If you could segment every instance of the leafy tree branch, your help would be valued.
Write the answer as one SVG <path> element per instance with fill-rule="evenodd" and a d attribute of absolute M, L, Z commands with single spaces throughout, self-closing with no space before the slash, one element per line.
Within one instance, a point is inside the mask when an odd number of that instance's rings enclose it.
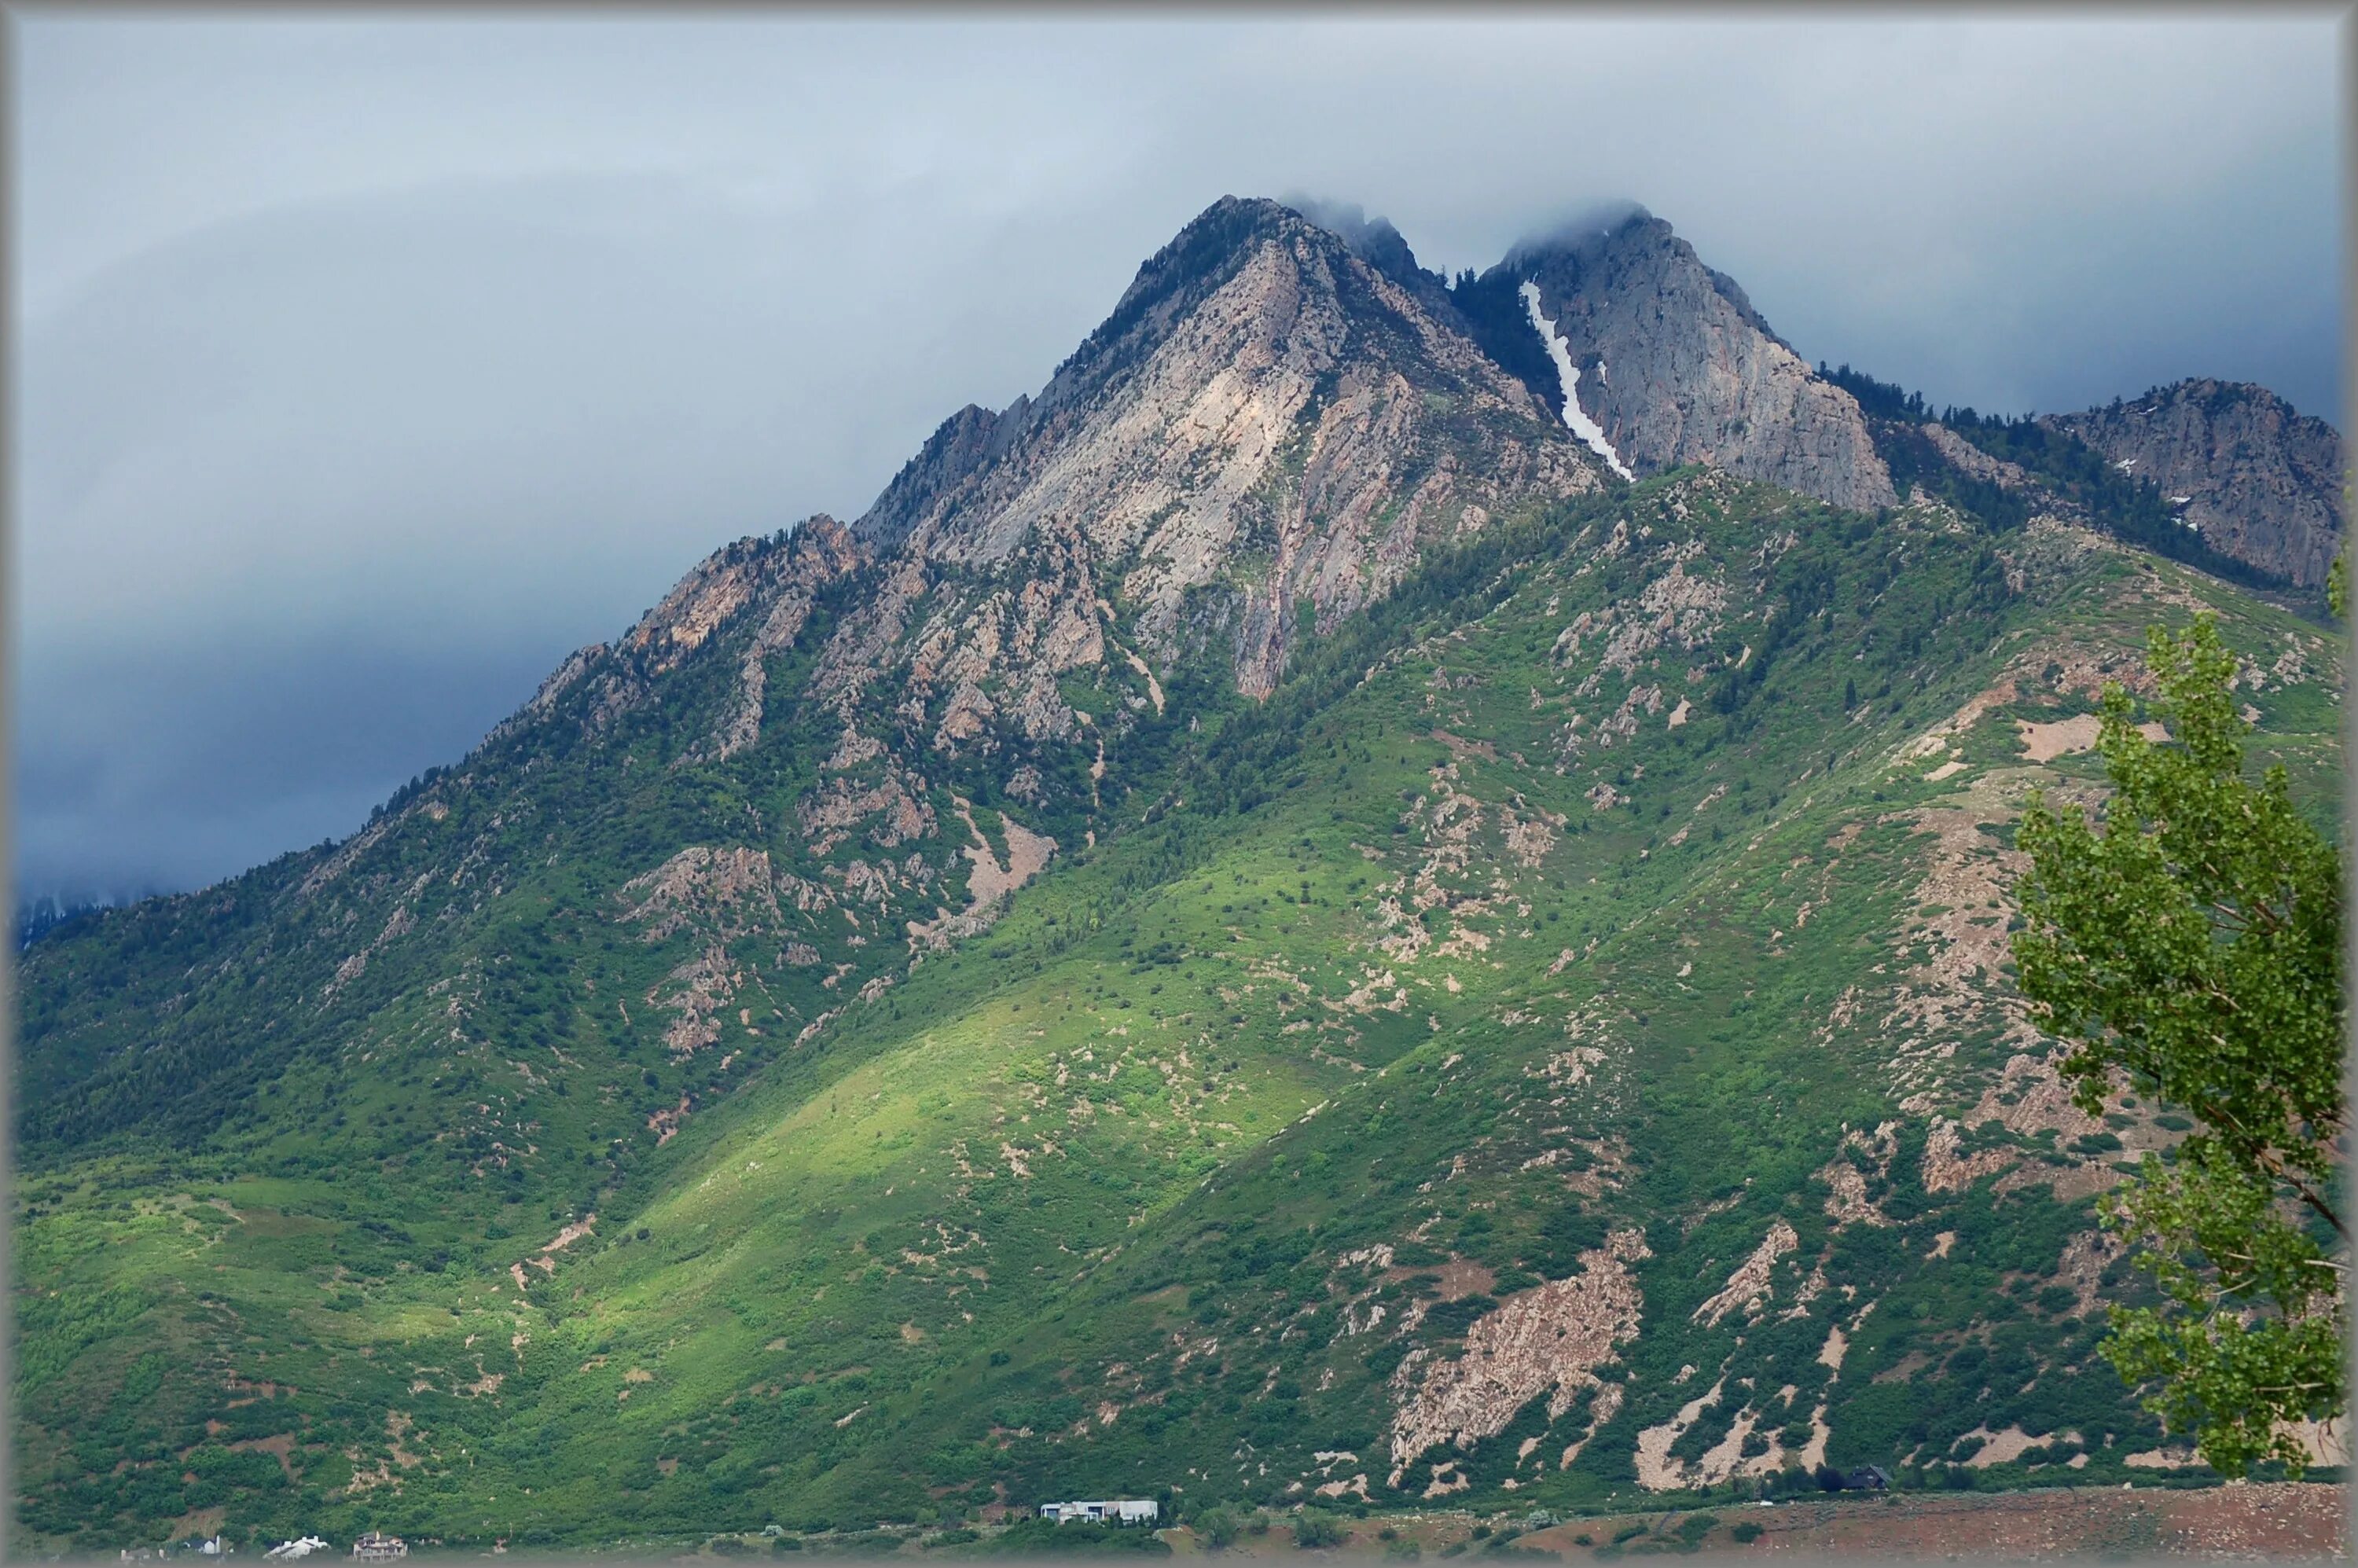
<path fill-rule="evenodd" d="M 2207 615 L 2180 637 L 2154 628 L 2147 651 L 2169 741 L 2149 741 L 2137 728 L 2133 700 L 2116 685 L 2104 692 L 2100 744 L 2113 788 L 2099 831 L 2080 810 L 2033 798 L 2017 839 L 2032 862 L 2018 889 L 2025 923 L 2012 947 L 2039 1023 L 2071 1047 L 2061 1066 L 2080 1108 L 2094 1115 L 2123 1079 L 2141 1094 L 2190 1111 L 2201 1126 L 2168 1157 L 2150 1154 L 2108 1207 L 2107 1225 L 2142 1243 L 2140 1258 L 2164 1297 L 2159 1307 L 2112 1308 L 2107 1356 L 2130 1382 L 2159 1385 L 2147 1407 L 2194 1438 L 2205 1461 L 2229 1476 L 2273 1459 L 2298 1475 L 2307 1456 L 2288 1423 L 2333 1419 L 2343 1411 L 2348 1230 L 2340 1187 L 2347 1111 L 2342 1071 L 2345 1018 L 2342 857 L 2294 807 L 2280 766 L 2253 784 L 2244 773 L 2244 724 L 2231 698 L 2234 660 Z"/>

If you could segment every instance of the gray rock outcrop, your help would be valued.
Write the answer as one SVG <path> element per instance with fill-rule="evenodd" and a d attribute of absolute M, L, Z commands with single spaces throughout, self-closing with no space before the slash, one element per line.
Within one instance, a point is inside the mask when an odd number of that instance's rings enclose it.
<path fill-rule="evenodd" d="M 888 677 L 946 749 L 982 744 L 1011 720 L 1033 738 L 1073 734 L 1077 720 L 1055 694 L 1061 670 L 1114 656 L 1166 661 L 1208 634 L 1228 638 L 1238 686 L 1257 696 L 1274 689 L 1305 610 L 1322 627 L 1390 590 L 1432 542 L 1469 530 L 1520 503 L 1580 493 L 1601 482 L 1585 451 L 1531 395 L 1395 273 L 1415 277 L 1414 263 L 1389 227 L 1367 226 L 1360 246 L 1276 202 L 1227 199 L 1215 204 L 1146 264 L 1113 311 L 1036 396 L 997 415 L 971 406 L 947 420 L 853 530 L 892 556 L 876 597 L 849 616 L 821 658 L 815 683 L 848 705 Z M 1401 251 L 1364 259 L 1370 234 Z"/>
<path fill-rule="evenodd" d="M 1849 394 L 1825 381 L 1768 326 L 1732 279 L 1707 267 L 1667 223 L 1639 209 L 1611 227 L 1521 246 L 1503 265 L 1516 278 L 1538 285 L 1542 308 L 1564 339 L 1577 371 L 1579 404 L 1626 462 L 1640 476 L 1701 461 L 1851 508 L 1868 509 L 1895 502 L 1890 475 L 1876 451 L 1861 410 Z"/>
<path fill-rule="evenodd" d="M 2130 475 L 2156 482 L 2214 550 L 2309 589 L 2321 585 L 2344 535 L 2344 457 L 2341 436 L 2321 419 L 2302 416 L 2274 393 L 2255 384 L 2191 378 L 2110 406 L 2045 418 L 2040 422 L 2075 436 Z"/>

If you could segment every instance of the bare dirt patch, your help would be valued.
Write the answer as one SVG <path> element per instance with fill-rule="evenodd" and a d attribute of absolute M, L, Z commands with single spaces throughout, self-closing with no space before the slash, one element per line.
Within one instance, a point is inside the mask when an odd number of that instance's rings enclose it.
<path fill-rule="evenodd" d="M 1479 757 L 1487 761 L 1497 761 L 1496 744 L 1487 741 L 1468 741 L 1444 729 L 1436 728 L 1432 731 L 1432 738 L 1448 748 L 1461 762 L 1471 757 Z"/>
<path fill-rule="evenodd" d="M 979 934 L 994 923 L 1004 900 L 1044 870 L 1058 848 L 1054 838 L 1033 833 L 1002 813 L 1001 820 L 1008 849 L 1008 862 L 1004 867 L 972 817 L 970 802 L 954 796 L 957 812 L 966 824 L 972 841 L 962 849 L 970 863 L 968 909 L 954 914 L 943 909 L 932 922 L 909 921 L 906 925 L 912 952 L 943 949 L 957 938 Z"/>
<path fill-rule="evenodd" d="M 1029 831 L 1012 819 L 1002 816 L 1001 822 L 1009 854 L 1008 865 L 1001 867 L 979 832 L 965 852 L 975 866 L 969 879 L 969 892 L 977 903 L 992 903 L 1016 891 L 1044 869 L 1056 847 L 1054 839 Z"/>
<path fill-rule="evenodd" d="M 1898 935 L 1898 952 L 1914 957 L 1880 1022 L 1885 1035 L 1896 1044 L 1886 1065 L 1888 1086 L 1902 1108 L 1920 1115 L 1940 1104 L 1958 1041 L 1996 1010 L 2002 1016 L 2005 1039 L 2024 1046 L 2040 1040 L 2025 1017 L 2024 1004 L 1997 980 L 2001 968 L 2011 957 L 2006 921 L 2016 912 L 2011 887 L 2028 858 L 1989 843 L 1982 826 L 2006 821 L 2018 814 L 2007 780 L 1985 774 L 1973 783 L 1961 807 L 1922 808 L 1901 817 L 1932 838 L 1924 853 L 1925 873 L 1914 891 L 1914 904 Z"/>
<path fill-rule="evenodd" d="M 1866 1174 L 1853 1162 L 1848 1153 L 1855 1147 L 1874 1162 L 1878 1177 L 1887 1176 L 1890 1163 L 1897 1152 L 1898 1121 L 1884 1121 L 1870 1134 L 1855 1129 L 1847 1131 L 1834 1159 L 1816 1173 L 1828 1184 L 1831 1193 L 1823 1208 L 1838 1228 L 1855 1223 L 1885 1227 L 1893 1222 L 1868 1195 Z"/>
<path fill-rule="evenodd" d="M 1957 1122 L 1937 1117 L 1931 1125 L 1921 1162 L 1921 1179 L 1927 1192 L 1939 1193 L 1964 1190 L 1983 1176 L 2011 1165 L 2017 1155 L 2009 1148 L 1985 1148 L 1969 1155 L 1963 1153 L 1963 1136 Z"/>
<path fill-rule="evenodd" d="M 1960 1443 L 1977 1437 L 1984 1440 L 1983 1444 L 1964 1464 L 1975 1469 L 2013 1461 L 2043 1439 L 2036 1439 L 2017 1426 L 2009 1426 L 1994 1433 L 1985 1426 L 1978 1426 L 1959 1438 Z"/>
<path fill-rule="evenodd" d="M 2049 723 L 2016 719 L 2026 760 L 2042 764 L 2065 755 L 2088 752 L 2097 745 L 2102 722 L 2096 714 L 2082 714 Z M 2139 732 L 2148 741 L 2158 742 L 2169 740 L 2168 730 L 2157 721 L 2139 725 Z"/>
<path fill-rule="evenodd" d="M 1670 1459 L 1670 1451 L 1706 1409 L 1717 1404 L 1724 1388 L 1724 1379 L 1685 1403 L 1669 1422 L 1646 1429 L 1639 1434 L 1634 1462 L 1639 1485 L 1649 1490 L 1671 1490 L 1684 1484 L 1684 1466 Z"/>
<path fill-rule="evenodd" d="M 1147 684 L 1149 695 L 1157 716 L 1163 715 L 1165 706 L 1164 694 L 1152 670 L 1144 659 L 1130 649 L 1120 647 L 1119 650 L 1131 668 L 1144 678 Z"/>

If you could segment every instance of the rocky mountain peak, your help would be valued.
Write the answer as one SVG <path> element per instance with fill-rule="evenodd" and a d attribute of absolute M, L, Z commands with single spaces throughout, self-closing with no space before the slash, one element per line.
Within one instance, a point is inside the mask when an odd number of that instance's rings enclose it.
<path fill-rule="evenodd" d="M 1227 197 L 1213 204 L 1144 264 L 1111 312 L 1036 396 L 996 415 L 970 406 L 946 420 L 853 531 L 896 559 L 876 600 L 848 618 L 821 660 L 818 684 L 849 701 L 898 668 L 942 746 L 990 745 L 998 722 L 1014 714 L 1027 737 L 1070 736 L 1081 722 L 1053 692 L 1066 661 L 1130 657 L 1158 665 L 1223 643 L 1239 686 L 1257 694 L 1273 688 L 1305 610 L 1322 626 L 1389 590 L 1431 541 L 1480 527 L 1506 508 L 1595 488 L 1597 476 L 1567 430 L 1466 334 L 1436 280 L 1422 276 L 1395 230 L 1350 216 L 1346 235 L 1276 201 Z M 913 650 L 905 635 L 923 624 L 939 653 Z"/>
<path fill-rule="evenodd" d="M 1640 476 L 1701 461 L 1846 506 L 1869 509 L 1896 500 L 1887 469 L 1876 453 L 1864 416 L 1850 395 L 1823 380 L 1767 323 L 1734 280 L 1704 264 L 1689 243 L 1641 207 L 1520 246 L 1485 281 L 1534 286 L 1533 322 L 1562 341 L 1579 408 L 1621 460 Z"/>
<path fill-rule="evenodd" d="M 1308 197 L 1293 197 L 1285 203 L 1296 213 L 1341 240 L 1353 254 L 1392 279 L 1412 288 L 1439 286 L 1441 278 L 1422 269 L 1405 239 L 1390 221 L 1382 217 L 1369 218 L 1358 204 L 1329 202 Z"/>
<path fill-rule="evenodd" d="M 1228 283 L 1267 245 L 1282 243 L 1345 254 L 1341 240 L 1282 204 L 1264 199 L 1226 196 L 1206 208 L 1143 264 L 1109 314 L 1058 367 L 1036 398 L 1027 394 L 999 413 L 969 404 L 946 419 L 852 527 L 859 537 L 887 546 L 897 544 L 929 513 L 938 518 L 956 511 L 965 482 L 1006 456 L 1026 433 L 1089 401 L 1152 354 L 1175 326 Z"/>
<path fill-rule="evenodd" d="M 1544 269 L 1570 281 L 1592 273 L 1605 285 L 1614 279 L 1666 273 L 1698 274 L 1740 319 L 1758 333 L 1790 349 L 1754 308 L 1737 281 L 1704 263 L 1690 243 L 1642 204 L 1609 207 L 1548 237 L 1522 242 L 1509 254 L 1507 265 L 1523 276 L 1536 278 Z"/>
<path fill-rule="evenodd" d="M 2140 397 L 2075 414 L 2046 416 L 2041 422 L 2080 438 L 2129 476 L 2158 484 L 2181 520 L 2215 550 L 2309 589 L 2320 585 L 2344 535 L 2344 454 L 2341 435 L 2322 420 L 2302 415 L 2265 386 L 2196 377 L 2148 391 Z"/>
<path fill-rule="evenodd" d="M 2018 856 L 2001 853 L 2030 789 L 2084 787 L 2095 699 L 2157 616 L 2217 607 L 2246 703 L 2306 813 L 2339 784 L 2338 638 L 2263 597 L 2097 539 L 2097 502 L 2134 490 L 2077 440 L 2021 421 L 1931 421 L 1920 399 L 1842 370 L 1810 377 L 1736 290 L 1648 213 L 1625 213 L 1444 283 L 1380 220 L 1228 200 L 1151 260 L 1097 334 L 1032 397 L 953 413 L 852 527 L 826 515 L 717 548 L 619 637 L 577 653 L 483 748 L 396 791 L 362 831 L 203 891 L 68 923 L 20 954 L 19 1204 L 18 1537 L 52 1554 L 187 1535 L 190 1518 L 349 1537 L 386 1519 L 457 1551 L 737 1543 L 762 1519 L 817 1551 L 1022 1501 L 1188 1484 L 1194 1505 L 1628 1512 L 1869 1463 L 1990 1487 L 2143 1484 L 2180 1446 L 2102 1361 L 2093 1330 L 2123 1272 L 2089 1199 L 2190 1125 L 2126 1096 L 2080 1110 L 2004 963 Z M 2204 455 L 2223 495 L 2310 481 L 2312 426 L 2255 389 L 2205 382 L 2097 412 L 2093 432 L 2144 432 L 2124 468 Z M 1722 470 L 1750 466 L 1821 494 L 1883 474 L 1935 498 L 1873 526 Z M 1606 470 L 1719 462 L 1623 490 Z M 1889 470 L 1844 444 L 1866 406 Z"/>
<path fill-rule="evenodd" d="M 1306 242 L 1314 244 L 1340 242 L 1282 204 L 1267 199 L 1224 196 L 1183 227 L 1172 240 L 1145 261 L 1108 317 L 1057 371 L 1050 384 L 1051 393 L 1086 379 L 1109 359 L 1120 359 L 1122 348 L 1158 339 L 1163 330 L 1227 283 L 1268 244 Z"/>

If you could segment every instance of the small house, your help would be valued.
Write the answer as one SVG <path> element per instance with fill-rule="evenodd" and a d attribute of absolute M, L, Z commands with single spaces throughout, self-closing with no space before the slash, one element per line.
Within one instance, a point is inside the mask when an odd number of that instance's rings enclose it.
<path fill-rule="evenodd" d="M 1037 1517 L 1059 1524 L 1076 1521 L 1122 1526 L 1154 1523 L 1159 1517 L 1159 1503 L 1152 1499 L 1116 1499 L 1112 1500 L 1045 1503 L 1039 1506 Z"/>
<path fill-rule="evenodd" d="M 360 1537 L 354 1543 L 351 1555 L 354 1560 L 381 1561 L 406 1557 L 408 1551 L 406 1541 L 399 1538 L 372 1530 Z"/>
<path fill-rule="evenodd" d="M 299 1539 L 284 1541 L 264 1552 L 265 1558 L 276 1560 L 290 1560 L 303 1558 L 316 1552 L 327 1550 L 329 1543 L 320 1538 L 308 1535 Z"/>
<path fill-rule="evenodd" d="M 1890 1481 L 1889 1474 L 1880 1466 L 1870 1465 L 1845 1473 L 1843 1477 L 1843 1490 L 1858 1490 L 1883 1491 L 1888 1487 Z"/>

